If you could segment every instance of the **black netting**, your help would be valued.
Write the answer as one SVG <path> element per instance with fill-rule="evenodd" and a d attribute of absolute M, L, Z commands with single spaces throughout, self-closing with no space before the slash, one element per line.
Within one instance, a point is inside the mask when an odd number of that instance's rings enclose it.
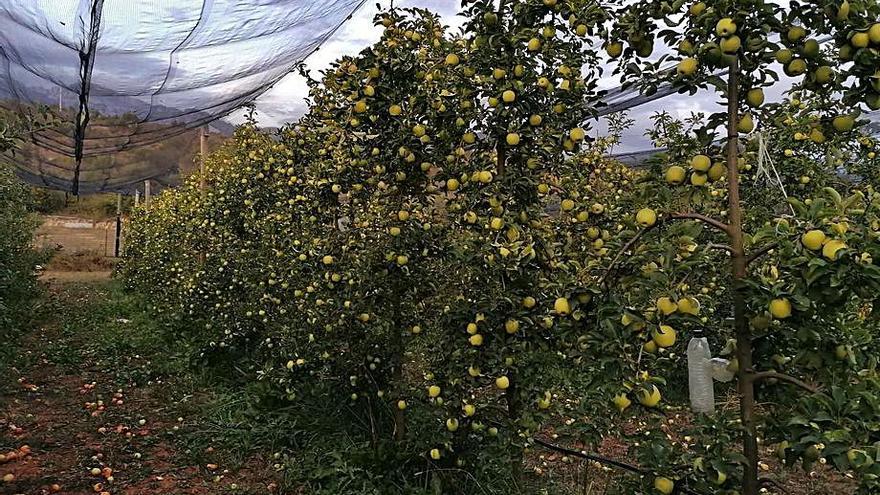
<path fill-rule="evenodd" d="M 163 162 L 136 152 L 139 147 L 150 150 L 198 132 L 191 130 L 225 115 L 258 97 L 315 50 L 362 4 L 364 0 L 326 0 L 320 3 L 291 0 L 58 0 L 36 2 L 32 0 L 6 0 L 0 4 L 0 107 L 16 111 L 32 111 L 37 104 L 53 106 L 63 123 L 56 129 L 35 133 L 32 144 L 6 160 L 11 161 L 21 177 L 33 184 L 76 192 L 118 191 L 138 181 L 153 179 L 160 184 L 174 180 L 178 163 Z"/>
<path fill-rule="evenodd" d="M 198 150 L 198 128 L 256 99 L 323 43 L 365 0 L 328 0 L 320 3 L 292 0 L 68 0 L 6 0 L 0 4 L 0 108 L 22 112 L 33 111 L 37 105 L 51 105 L 62 124 L 33 134 L 31 142 L 14 156 L 3 156 L 23 179 L 35 185 L 79 193 L 130 192 L 143 181 L 150 180 L 154 190 L 177 183 L 180 172 L 190 165 Z M 607 90 L 596 117 L 636 108 L 676 94 L 668 84 L 651 95 L 641 95 L 637 89 L 618 87 Z M 657 152 L 623 144 L 626 151 L 615 156 L 635 165 Z"/>

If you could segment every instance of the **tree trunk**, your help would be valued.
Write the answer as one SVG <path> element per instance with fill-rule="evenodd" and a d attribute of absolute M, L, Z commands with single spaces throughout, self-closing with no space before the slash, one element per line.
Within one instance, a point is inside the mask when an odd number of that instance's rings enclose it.
<path fill-rule="evenodd" d="M 396 324 L 395 340 L 394 345 L 395 346 L 393 367 L 391 380 L 393 390 L 398 393 L 403 389 L 403 361 L 404 345 L 401 326 Z M 394 434 L 394 440 L 401 443 L 405 438 L 406 427 L 404 411 L 399 408 L 396 403 L 392 404 L 393 412 Z"/>
<path fill-rule="evenodd" d="M 402 313 L 402 299 L 406 296 L 405 292 L 399 286 L 395 286 L 394 294 L 395 296 L 392 301 L 394 318 L 393 340 L 392 344 L 393 348 L 392 363 L 393 368 L 391 375 L 390 391 L 395 395 L 399 397 L 404 388 L 403 383 L 403 366 L 406 344 L 403 333 L 403 324 L 400 317 Z M 393 430 L 393 437 L 395 441 L 401 442 L 405 439 L 406 427 L 406 423 L 405 412 L 398 407 L 395 400 L 392 404 Z M 398 204 L 398 209 L 402 208 L 402 204 Z"/>
<path fill-rule="evenodd" d="M 757 474 L 758 453 L 754 415 L 754 407 L 755 403 L 752 358 L 752 344 L 745 299 L 746 286 L 744 280 L 747 275 L 747 260 L 744 248 L 742 221 L 742 211 L 739 192 L 738 155 L 738 59 L 731 62 L 728 84 L 728 130 L 727 159 L 729 190 L 728 218 L 730 245 L 732 249 L 732 265 L 734 320 L 739 368 L 737 373 L 740 398 L 740 409 L 743 431 L 743 452 L 747 462 L 744 468 L 743 495 L 757 495 L 759 490 Z"/>
<path fill-rule="evenodd" d="M 518 425 L 518 420 L 521 414 L 521 403 L 517 380 L 517 374 L 511 371 L 508 375 L 511 383 L 505 393 L 507 405 L 509 425 L 512 434 L 517 433 Z M 521 487 L 523 479 L 523 449 L 517 446 L 511 445 L 510 459 L 511 467 L 511 474 L 515 487 Z"/>

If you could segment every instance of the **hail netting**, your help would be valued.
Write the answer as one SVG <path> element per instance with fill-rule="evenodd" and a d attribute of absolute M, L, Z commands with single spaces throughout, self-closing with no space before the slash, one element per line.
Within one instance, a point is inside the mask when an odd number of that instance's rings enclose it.
<path fill-rule="evenodd" d="M 0 106 L 7 111 L 34 111 L 39 104 L 51 106 L 63 122 L 55 128 L 34 133 L 31 144 L 5 160 L 12 163 L 20 177 L 33 184 L 80 193 L 108 191 L 130 191 L 132 183 L 153 179 L 160 185 L 175 181 L 180 163 L 191 161 L 198 148 L 198 130 L 193 129 L 212 121 L 255 99 L 323 43 L 364 0 L 327 0 L 320 2 L 301 0 L 4 0 L 0 5 Z"/>
<path fill-rule="evenodd" d="M 180 169 L 190 164 L 198 150 L 198 127 L 207 122 L 228 134 L 232 127 L 216 119 L 258 97 L 325 41 L 364 0 L 328 0 L 320 3 L 303 0 L 4 0 L 0 7 L 0 109 L 29 112 L 39 105 L 50 105 L 62 121 L 59 126 L 32 134 L 32 142 L 14 156 L 3 156 L 27 183 L 81 193 L 113 191 L 131 193 L 134 185 L 151 179 L 154 190 L 177 183 Z M 597 111 L 597 117 L 641 106 L 645 111 L 639 120 L 647 120 L 647 112 L 658 109 L 659 99 L 676 96 L 675 90 L 667 83 L 648 96 L 631 87 L 609 89 Z M 624 142 L 617 159 L 637 165 L 658 152 Z M 877 124 L 877 113 L 869 116 Z"/>

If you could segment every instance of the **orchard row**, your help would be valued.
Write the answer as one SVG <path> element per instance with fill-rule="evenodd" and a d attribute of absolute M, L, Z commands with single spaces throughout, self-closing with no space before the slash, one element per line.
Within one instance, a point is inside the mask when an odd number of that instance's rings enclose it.
<path fill-rule="evenodd" d="M 364 436 L 377 449 L 392 444 L 403 480 L 429 476 L 447 492 L 474 493 L 474 484 L 505 479 L 514 488 L 551 469 L 536 462 L 535 438 L 595 448 L 611 435 L 629 443 L 629 461 L 645 470 L 619 487 L 623 494 L 637 485 L 666 495 L 682 488 L 714 493 L 755 493 L 758 459 L 772 443 L 786 462 L 827 463 L 858 474 L 869 494 L 879 470 L 872 423 L 880 416 L 880 403 L 866 398 L 876 391 L 873 302 L 880 280 L 876 142 L 861 133 L 859 105 L 876 106 L 876 4 L 812 5 L 790 10 L 762 1 L 678 3 L 643 1 L 628 7 L 550 0 L 465 3 L 463 34 L 449 35 L 435 15 L 423 10 L 392 10 L 377 17 L 383 39 L 356 56 L 342 58 L 311 86 L 309 111 L 301 121 L 271 136 L 245 124 L 230 143 L 209 157 L 204 191 L 196 177 L 134 214 L 123 273 L 128 285 L 149 295 L 158 311 L 188 321 L 205 360 L 223 360 L 264 386 L 266 395 L 283 404 L 319 404 L 327 413 L 345 407 L 365 422 Z M 727 111 L 680 121 L 659 113 L 649 134 L 661 152 L 640 170 L 631 169 L 607 157 L 630 122 L 620 115 L 611 117 L 608 137 L 589 138 L 589 121 L 602 96 L 597 89 L 601 44 L 623 78 L 649 93 L 668 83 L 681 90 L 717 89 L 728 102 Z M 687 414 L 686 342 L 696 334 L 708 337 L 713 349 L 729 358 L 737 383 L 716 388 L 743 406 L 690 420 L 672 431 L 667 416 Z M 773 84 L 778 63 L 789 76 L 806 75 L 783 102 L 765 102 L 763 88 Z M 845 55 L 833 57 L 814 40 L 829 35 Z M 678 53 L 648 60 L 658 39 Z M 755 418 L 756 394 L 772 413 Z"/>

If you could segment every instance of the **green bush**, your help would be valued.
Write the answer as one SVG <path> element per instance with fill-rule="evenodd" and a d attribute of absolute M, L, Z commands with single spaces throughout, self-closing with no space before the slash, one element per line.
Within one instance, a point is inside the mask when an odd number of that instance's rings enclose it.
<path fill-rule="evenodd" d="M 35 268 L 41 257 L 33 248 L 32 241 L 38 218 L 33 213 L 35 204 L 30 189 L 16 178 L 8 167 L 0 165 L 0 342 L 6 342 L 23 328 L 33 313 L 30 307 L 37 287 Z M 54 121 L 44 108 L 25 113 L 16 113 L 0 110 L 0 153 L 14 152 L 27 133 L 54 125 Z M 0 359 L 4 352 L 9 352 L 8 346 L 1 346 Z"/>
<path fill-rule="evenodd" d="M 67 198 L 65 192 L 35 187 L 30 188 L 30 189 L 30 194 L 33 199 L 33 207 L 34 211 L 45 214 L 52 214 L 62 211 L 67 205 Z"/>
<path fill-rule="evenodd" d="M 582 39 L 612 17 L 629 24 L 629 49 L 613 38 L 605 47 L 612 58 L 648 57 L 654 40 L 642 38 L 644 15 L 665 16 L 669 6 L 647 1 L 619 16 L 592 4 L 568 13 L 570 2 L 527 0 L 497 14 L 491 2 L 465 1 L 463 36 L 447 36 L 434 15 L 420 11 L 390 11 L 375 20 L 386 29 L 380 42 L 355 57 L 343 57 L 311 84 L 309 113 L 272 137 L 247 124 L 207 161 L 204 192 L 195 178 L 133 213 L 123 274 L 128 286 L 146 293 L 157 310 L 190 323 L 202 358 L 240 380 L 256 411 L 280 412 L 294 434 L 292 450 L 317 462 L 285 461 L 292 479 L 311 493 L 453 493 L 536 493 L 547 493 L 559 474 L 534 463 L 540 436 L 597 451 L 606 439 L 627 439 L 625 458 L 635 460 L 644 476 L 615 480 L 611 493 L 737 493 L 757 485 L 758 437 L 779 443 L 785 461 L 822 462 L 862 470 L 867 494 L 880 475 L 875 404 L 859 406 L 877 385 L 875 357 L 874 321 L 865 321 L 877 306 L 880 195 L 871 186 L 841 182 L 836 155 L 875 166 L 874 142 L 833 124 L 846 108 L 804 95 L 762 110 L 760 126 L 771 143 L 747 135 L 724 151 L 716 142 L 724 113 L 682 124 L 661 113 L 650 136 L 663 152 L 646 171 L 629 170 L 605 156 L 617 137 L 587 139 L 588 110 L 594 106 L 597 74 L 572 68 L 590 67 L 598 57 Z M 724 409 L 713 417 L 681 422 L 688 384 L 684 351 L 689 337 L 707 334 L 731 359 L 741 390 L 758 391 L 762 402 L 756 415 L 753 394 L 742 394 L 740 418 Z M 785 196 L 758 182 L 766 155 L 772 155 Z M 620 66 L 632 83 L 650 78 L 662 60 Z M 824 247 L 801 240 L 811 230 L 830 240 Z M 813 391 L 811 380 L 833 389 L 832 400 Z M 731 138 L 754 128 L 751 123 L 725 129 Z M 728 4 L 717 1 L 718 9 L 694 8 L 713 17 Z M 704 85 L 719 86 L 714 72 Z M 774 381 L 803 388 L 770 387 Z"/>
<path fill-rule="evenodd" d="M 39 260 L 39 254 L 32 247 L 33 232 L 37 225 L 36 217 L 29 211 L 30 197 L 27 187 L 23 184 L 7 169 L 3 167 L 0 171 L 0 339 L 6 340 L 23 325 L 29 302 L 34 294 L 36 287 L 35 266 Z"/>

